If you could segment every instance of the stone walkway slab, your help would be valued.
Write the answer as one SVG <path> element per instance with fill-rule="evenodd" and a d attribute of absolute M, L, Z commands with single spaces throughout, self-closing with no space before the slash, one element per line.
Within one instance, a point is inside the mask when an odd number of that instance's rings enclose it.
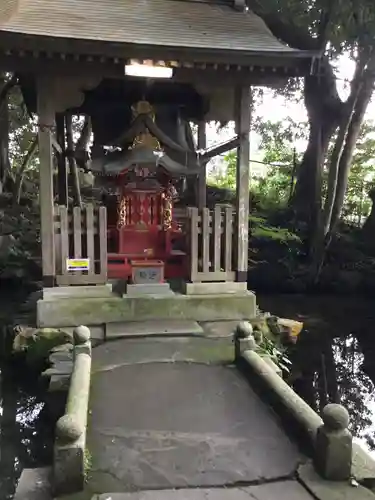
<path fill-rule="evenodd" d="M 321 478 L 315 471 L 313 467 L 309 462 L 300 466 L 298 470 L 298 476 L 302 484 L 319 500 L 375 500 L 375 494 L 371 491 L 358 484 L 352 484 L 349 482 L 339 482 L 323 480 Z"/>
<path fill-rule="evenodd" d="M 96 496 L 91 500 L 312 500 L 313 498 L 304 488 L 295 481 L 284 481 L 275 483 L 239 488 L 188 489 L 172 490 L 150 491 L 131 493 L 121 493 L 105 494 Z"/>
<path fill-rule="evenodd" d="M 14 500 L 52 500 L 51 485 L 50 481 L 51 473 L 51 469 L 47 467 L 46 468 L 26 469 L 23 470 L 14 496 Z"/>
<path fill-rule="evenodd" d="M 140 364 L 158 362 L 193 361 L 203 363 L 230 363 L 234 361 L 234 347 L 231 338 L 224 339 L 190 338 L 182 336 L 174 338 L 149 338 L 137 339 L 129 338 L 121 340 L 115 340 L 98 346 L 93 349 L 93 372 L 113 370 L 114 368 L 131 364 Z"/>
<path fill-rule="evenodd" d="M 277 423 L 276 418 L 254 393 L 248 384 L 234 368 L 192 363 L 164 363 L 128 364 L 111 370 L 95 372 L 93 376 L 88 441 L 87 446 L 92 457 L 91 482 L 91 491 L 130 491 L 160 488 L 193 487 L 209 487 L 235 484 L 239 482 L 273 480 L 289 477 L 294 473 L 300 460 L 299 454 Z"/>
<path fill-rule="evenodd" d="M 109 323 L 106 327 L 106 338 L 109 339 L 127 337 L 143 337 L 157 335 L 203 335 L 203 330 L 197 322 L 188 320 L 157 320 L 155 321 L 147 321 L 116 323 Z"/>

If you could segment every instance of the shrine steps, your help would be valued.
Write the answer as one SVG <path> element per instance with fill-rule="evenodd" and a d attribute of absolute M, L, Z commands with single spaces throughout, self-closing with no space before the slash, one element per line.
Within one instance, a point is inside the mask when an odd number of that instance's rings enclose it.
<path fill-rule="evenodd" d="M 95 338 L 104 337 L 106 330 L 115 331 L 115 324 L 137 322 L 144 322 L 144 328 L 138 325 L 137 330 L 144 331 L 145 326 L 150 326 L 150 334 L 168 334 L 174 328 L 172 323 L 165 327 L 166 322 L 180 322 L 179 331 L 193 334 L 198 332 L 195 322 L 239 321 L 254 318 L 256 314 L 256 297 L 252 292 L 246 291 L 231 294 L 185 295 L 176 293 L 167 295 L 120 296 L 110 292 L 106 289 L 102 296 L 95 296 L 88 290 L 68 296 L 58 292 L 54 294 L 43 294 L 43 298 L 37 300 L 37 326 L 43 328 L 61 328 L 74 327 L 81 324 L 89 326 Z M 151 326 L 157 320 L 161 326 Z"/>
<path fill-rule="evenodd" d="M 200 336 L 205 334 L 202 328 L 196 321 L 190 320 L 183 320 L 157 320 L 139 321 L 115 323 L 110 323 L 106 325 L 105 332 L 105 339 L 107 340 L 128 337 L 170 336 Z"/>

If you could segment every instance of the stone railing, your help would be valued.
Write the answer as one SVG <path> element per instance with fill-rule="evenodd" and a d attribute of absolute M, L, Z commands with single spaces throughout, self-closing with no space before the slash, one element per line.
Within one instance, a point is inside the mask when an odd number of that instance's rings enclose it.
<path fill-rule="evenodd" d="M 346 481 L 352 476 L 352 436 L 348 430 L 349 414 L 345 408 L 337 404 L 329 404 L 323 409 L 322 418 L 304 401 L 288 385 L 277 372 L 273 366 L 257 353 L 257 344 L 253 336 L 253 330 L 250 323 L 244 322 L 239 324 L 234 335 L 235 351 L 236 362 L 250 372 L 249 378 L 254 385 L 265 389 L 270 399 L 276 402 L 288 416 L 289 423 L 300 429 L 311 446 L 315 470 L 325 479 L 336 481 Z"/>
<path fill-rule="evenodd" d="M 91 371 L 91 349 L 90 330 L 84 326 L 80 326 L 74 329 L 74 355 L 73 366 L 66 406 L 65 413 L 58 421 L 56 427 L 56 438 L 54 450 L 53 477 L 53 487 L 55 495 L 69 494 L 82 490 L 84 486 L 86 434 Z"/>

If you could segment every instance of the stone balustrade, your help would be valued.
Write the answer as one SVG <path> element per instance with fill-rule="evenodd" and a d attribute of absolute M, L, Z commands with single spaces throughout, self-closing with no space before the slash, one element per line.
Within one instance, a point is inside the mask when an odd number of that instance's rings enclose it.
<path fill-rule="evenodd" d="M 337 404 L 328 404 L 323 411 L 322 418 L 304 401 L 298 395 L 256 351 L 257 345 L 253 335 L 253 328 L 248 322 L 243 322 L 238 325 L 234 334 L 235 358 L 238 364 L 244 363 L 251 372 L 250 378 L 254 384 L 254 376 L 269 393 L 283 408 L 291 421 L 295 423 L 304 433 L 310 444 L 313 451 L 313 460 L 316 471 L 326 479 L 334 481 L 342 481 L 347 480 L 351 477 L 352 459 L 352 436 L 348 429 L 349 415 L 345 408 Z"/>
<path fill-rule="evenodd" d="M 73 366 L 66 406 L 65 413 L 58 421 L 56 427 L 56 438 L 54 450 L 53 481 L 54 493 L 58 495 L 67 494 L 82 490 L 84 486 L 86 433 L 90 387 L 91 367 L 91 349 L 90 330 L 84 326 L 75 327 L 73 334 L 74 340 L 74 355 Z"/>

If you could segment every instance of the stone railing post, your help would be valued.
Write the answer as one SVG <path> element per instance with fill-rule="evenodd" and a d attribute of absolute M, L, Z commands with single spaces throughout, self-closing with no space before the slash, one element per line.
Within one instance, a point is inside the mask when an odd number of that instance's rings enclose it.
<path fill-rule="evenodd" d="M 85 472 L 85 456 L 86 434 L 91 371 L 91 351 L 90 330 L 84 326 L 80 326 L 74 329 L 74 360 L 65 413 L 58 421 L 56 427 L 56 440 L 54 449 L 53 480 L 54 493 L 58 495 L 74 493 L 83 489 Z"/>
<path fill-rule="evenodd" d="M 285 382 L 272 365 L 257 353 L 257 344 L 253 335 L 253 330 L 252 325 L 246 322 L 241 322 L 238 325 L 234 334 L 235 352 L 235 361 L 240 362 L 252 372 L 247 375 L 251 383 L 256 383 L 256 385 L 265 387 L 281 405 L 285 411 L 305 433 L 311 447 L 315 447 L 317 429 L 322 425 L 322 420 L 307 403 L 300 398 L 289 385 Z"/>
<path fill-rule="evenodd" d="M 351 477 L 352 455 L 352 435 L 348 429 L 349 419 L 349 415 L 346 409 L 342 406 L 338 404 L 328 404 L 322 411 L 323 424 L 318 429 L 316 439 L 314 462 L 315 467 L 318 473 L 322 475 L 325 479 L 335 481 L 342 481 L 347 480 Z"/>
<path fill-rule="evenodd" d="M 257 345 L 255 340 L 253 336 L 253 329 L 252 325 L 248 322 L 243 321 L 237 325 L 236 329 L 234 333 L 235 355 L 235 360 L 238 360 L 241 356 L 246 350 L 252 350 L 256 349 Z"/>
<path fill-rule="evenodd" d="M 329 404 L 323 410 L 322 418 L 304 401 L 294 391 L 277 373 L 272 365 L 257 352 L 257 344 L 254 338 L 252 325 L 246 322 L 240 322 L 234 332 L 235 354 L 235 361 L 243 363 L 250 371 L 248 377 L 251 383 L 265 387 L 287 415 L 298 427 L 302 431 L 310 446 L 316 471 L 325 479 L 333 481 L 347 481 L 351 476 L 353 449 L 352 435 L 348 429 L 349 419 L 349 414 L 343 406 L 336 404 Z"/>

